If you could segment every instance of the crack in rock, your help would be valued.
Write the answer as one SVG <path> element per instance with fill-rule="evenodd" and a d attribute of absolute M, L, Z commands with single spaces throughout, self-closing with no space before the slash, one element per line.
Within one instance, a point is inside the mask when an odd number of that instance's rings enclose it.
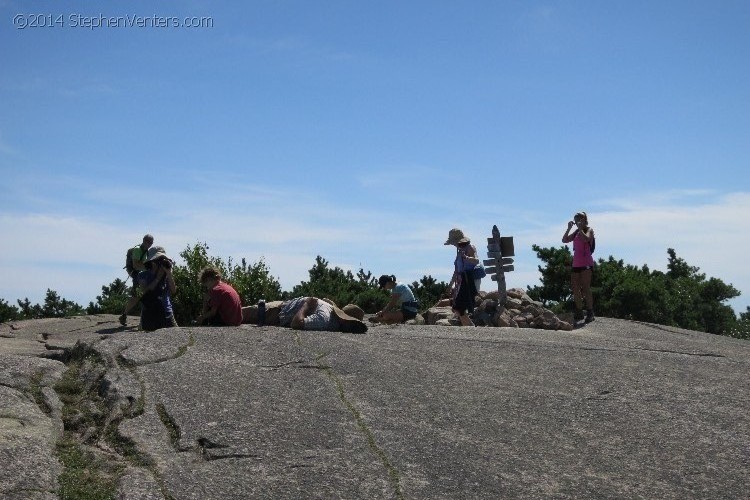
<path fill-rule="evenodd" d="M 232 453 L 220 454 L 212 453 L 210 450 L 231 448 L 229 445 L 214 442 L 205 437 L 200 437 L 195 441 L 198 445 L 197 450 L 198 453 L 204 460 L 209 461 L 236 458 L 240 459 L 249 458 L 259 458 L 260 456 L 256 454 L 242 453 Z"/>
<path fill-rule="evenodd" d="M 669 350 L 661 349 L 655 349 L 638 347 L 634 347 L 630 349 L 652 352 L 657 352 L 671 354 L 676 354 L 689 356 L 704 357 L 708 357 L 725 358 L 725 356 L 720 354 L 713 353 L 689 352 L 685 352 Z"/>
<path fill-rule="evenodd" d="M 299 359 L 294 361 L 272 365 L 259 365 L 259 368 L 265 369 L 273 371 L 286 367 L 296 365 L 295 368 L 305 369 L 324 370 L 328 368 L 328 366 L 316 364 L 307 364 L 306 361 L 308 360 Z"/>
<path fill-rule="evenodd" d="M 210 461 L 228 459 L 233 459 L 231 458 L 239 459 L 256 458 L 260 458 L 260 455 L 246 454 L 239 454 L 241 453 L 222 455 L 211 455 L 207 453 L 202 453 L 201 455 L 206 461 Z"/>
<path fill-rule="evenodd" d="M 273 365 L 261 365 L 258 367 L 271 370 L 275 370 L 288 366 L 297 364 L 301 364 L 305 362 L 305 360 L 301 359 L 297 359 L 299 360 L 296 360 L 284 363 L 281 363 Z"/>
<path fill-rule="evenodd" d="M 229 446 L 211 441 L 207 438 L 199 437 L 196 441 L 201 448 L 208 449 L 214 449 L 229 448 Z"/>

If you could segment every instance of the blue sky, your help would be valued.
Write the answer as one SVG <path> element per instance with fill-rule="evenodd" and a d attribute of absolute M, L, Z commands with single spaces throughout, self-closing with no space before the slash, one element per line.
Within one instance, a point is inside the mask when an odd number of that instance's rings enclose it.
<path fill-rule="evenodd" d="M 409 283 L 427 274 L 448 282 L 454 253 L 443 244 L 451 227 L 463 227 L 482 252 L 493 225 L 515 238 L 516 271 L 507 276 L 509 287 L 537 284 L 539 262 L 530 245 L 557 246 L 572 213 L 586 209 L 597 234 L 597 255 L 665 270 L 668 247 L 707 274 L 733 284 L 743 295 L 730 303 L 740 312 L 750 305 L 750 216 L 750 4 L 743 1 L 597 1 L 337 2 L 281 1 L 89 2 L 0 0 L 0 228 L 5 254 L 0 264 L 0 299 L 42 301 L 47 288 L 85 305 L 122 272 L 123 251 L 148 232 L 172 255 L 201 240 L 215 256 L 264 260 L 286 290 L 305 279 L 318 254 L 341 268 L 392 274 Z M 180 27 L 186 17 L 209 26 Z"/>

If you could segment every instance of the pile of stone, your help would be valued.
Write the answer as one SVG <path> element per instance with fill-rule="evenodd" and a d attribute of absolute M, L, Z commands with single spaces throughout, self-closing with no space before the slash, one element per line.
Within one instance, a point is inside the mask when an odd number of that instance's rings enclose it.
<path fill-rule="evenodd" d="M 543 303 L 532 300 L 522 289 L 515 288 L 507 291 L 507 298 L 504 304 L 499 303 L 499 292 L 480 292 L 476 299 L 476 306 L 472 314 L 472 319 L 477 326 L 509 327 L 520 328 L 535 328 L 553 330 L 564 330 L 568 331 L 573 329 L 572 318 L 561 318 L 553 312 L 543 307 Z M 460 322 L 455 316 L 448 304 L 440 302 L 425 313 L 424 318 L 426 324 L 434 325 L 459 326 Z"/>

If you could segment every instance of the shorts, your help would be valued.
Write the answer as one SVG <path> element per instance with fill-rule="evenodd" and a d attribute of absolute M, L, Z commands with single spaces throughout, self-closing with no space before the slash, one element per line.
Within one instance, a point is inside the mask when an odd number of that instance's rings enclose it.
<path fill-rule="evenodd" d="M 414 307 L 418 308 L 418 302 L 407 302 L 402 304 L 400 310 L 402 313 L 404 320 L 405 321 L 413 319 L 417 316 L 418 312 L 412 309 L 416 308 Z"/>

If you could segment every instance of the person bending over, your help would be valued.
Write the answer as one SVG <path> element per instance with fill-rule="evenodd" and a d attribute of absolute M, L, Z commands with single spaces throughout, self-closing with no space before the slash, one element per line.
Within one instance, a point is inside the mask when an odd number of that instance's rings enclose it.
<path fill-rule="evenodd" d="M 416 299 L 411 288 L 407 285 L 403 283 L 397 283 L 395 275 L 382 275 L 379 279 L 380 288 L 391 292 L 389 303 L 370 320 L 374 322 L 379 322 L 387 324 L 402 323 L 408 320 L 415 318 L 419 309 L 419 303 Z"/>

